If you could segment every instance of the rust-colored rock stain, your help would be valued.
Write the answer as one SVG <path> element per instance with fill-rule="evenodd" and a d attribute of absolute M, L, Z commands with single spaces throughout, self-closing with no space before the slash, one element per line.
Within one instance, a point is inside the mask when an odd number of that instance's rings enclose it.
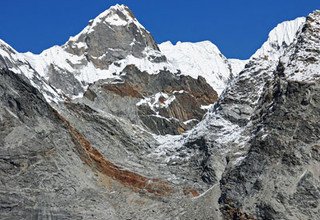
<path fill-rule="evenodd" d="M 158 179 L 151 179 L 130 171 L 125 170 L 109 161 L 101 154 L 98 150 L 91 146 L 90 142 L 62 116 L 56 111 L 54 112 L 58 117 L 62 121 L 70 133 L 74 142 L 76 146 L 81 159 L 88 165 L 92 168 L 97 170 L 103 174 L 119 182 L 128 187 L 138 190 L 143 190 L 149 193 L 159 196 L 167 196 L 173 193 L 173 190 L 169 183 Z"/>

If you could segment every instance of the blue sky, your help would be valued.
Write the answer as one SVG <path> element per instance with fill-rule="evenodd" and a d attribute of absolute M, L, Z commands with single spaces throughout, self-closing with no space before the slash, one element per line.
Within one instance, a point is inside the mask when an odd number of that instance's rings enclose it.
<path fill-rule="evenodd" d="M 283 21 L 306 15 L 316 9 L 320 9 L 320 0 L 314 0 L 157 0 L 73 0 L 2 0 L 0 18 L 0 38 L 7 42 L 17 50 L 21 52 L 31 51 L 37 53 L 54 45 L 61 45 L 71 36 L 76 34 L 86 26 L 89 20 L 95 17 L 110 6 L 119 3 L 128 5 L 142 24 L 150 31 L 158 42 L 169 40 L 173 42 L 179 41 L 189 41 L 193 42 L 205 40 L 209 40 L 216 44 L 227 57 L 246 59 L 255 52 L 266 39 L 269 31 L 279 23 Z"/>

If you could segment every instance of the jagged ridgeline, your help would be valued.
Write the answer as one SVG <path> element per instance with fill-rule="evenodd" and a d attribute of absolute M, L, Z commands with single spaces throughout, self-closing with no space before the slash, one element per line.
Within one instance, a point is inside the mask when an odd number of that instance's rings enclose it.
<path fill-rule="evenodd" d="M 281 23 L 269 33 L 269 38 L 249 60 L 244 61 L 225 58 L 215 45 L 208 41 L 196 43 L 166 42 L 158 45 L 150 34 L 138 21 L 127 6 L 115 5 L 94 19 L 77 35 L 70 38 L 64 45 L 51 47 L 40 54 L 20 53 L 1 40 L 0 43 L 0 219 L 318 219 L 320 215 L 320 99 L 319 95 L 320 83 L 320 11 L 315 11 L 307 17 Z"/>

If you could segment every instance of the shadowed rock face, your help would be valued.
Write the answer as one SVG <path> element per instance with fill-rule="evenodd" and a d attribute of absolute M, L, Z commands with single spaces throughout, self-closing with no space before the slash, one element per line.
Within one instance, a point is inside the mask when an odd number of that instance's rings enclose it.
<path fill-rule="evenodd" d="M 133 65 L 129 65 L 123 71 L 125 74 L 121 76 L 121 80 L 113 81 L 100 81 L 89 87 L 85 95 L 92 102 L 90 105 L 98 106 L 115 115 L 127 118 L 137 124 L 142 124 L 152 132 L 158 134 L 179 134 L 191 128 L 197 122 L 201 120 L 206 111 L 200 107 L 210 105 L 216 101 L 218 97 L 216 92 L 210 87 L 201 76 L 197 80 L 187 76 L 173 74 L 167 71 L 161 71 L 159 74 L 151 75 L 146 72 L 142 72 Z M 193 124 L 184 124 L 185 121 L 193 120 Z"/>

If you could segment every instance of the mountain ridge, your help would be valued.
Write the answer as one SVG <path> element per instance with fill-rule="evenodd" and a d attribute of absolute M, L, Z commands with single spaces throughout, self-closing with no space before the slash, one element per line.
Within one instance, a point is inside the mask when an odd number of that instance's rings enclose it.
<path fill-rule="evenodd" d="M 80 72 L 79 76 L 72 80 L 77 92 L 65 91 L 60 97 L 67 95 L 71 98 L 80 96 L 85 92 L 86 85 L 82 85 L 82 82 L 92 83 L 100 79 L 114 78 L 114 73 L 118 74 L 127 65 L 134 64 L 142 71 L 147 71 L 154 74 L 164 68 L 169 70 L 173 73 L 179 71 L 196 79 L 200 75 L 206 79 L 206 80 L 220 95 L 230 79 L 238 74 L 243 68 L 247 61 L 241 61 L 233 59 L 227 60 L 216 46 L 212 43 L 208 41 L 193 43 L 184 42 L 174 46 L 167 43 L 156 44 L 150 34 L 137 20 L 127 6 L 118 4 L 103 12 L 90 22 L 88 26 L 77 35 L 71 38 L 63 46 L 55 46 L 44 51 L 40 55 L 36 55 L 29 52 L 25 54 L 23 59 L 30 63 L 32 67 L 43 77 L 47 77 L 48 65 L 54 64 L 59 69 L 65 70 L 68 76 L 72 72 Z M 148 36 L 147 45 L 144 49 L 140 48 L 137 53 L 133 52 L 132 55 L 122 55 L 119 64 L 112 57 L 104 57 L 101 55 L 108 54 L 113 54 L 113 52 L 107 52 L 103 50 L 97 54 L 83 56 L 86 43 L 83 41 L 76 43 L 80 36 L 85 35 L 92 31 L 94 27 L 108 23 L 112 26 L 126 26 L 133 24 L 138 28 L 138 32 L 143 32 L 144 37 Z M 277 44 L 282 44 L 282 42 L 289 44 L 293 37 L 295 31 L 303 22 L 303 18 L 298 18 L 292 21 L 285 22 L 270 32 L 271 35 L 276 32 L 278 33 L 282 31 L 286 38 L 278 40 Z M 257 52 L 251 57 L 268 56 L 268 54 L 275 53 L 270 45 L 274 43 L 267 40 Z M 126 44 L 128 49 L 121 49 L 126 53 L 132 50 L 135 38 Z M 207 69 L 203 69 L 197 66 L 199 62 L 204 63 L 211 67 Z M 123 20 L 123 23 L 111 23 L 114 16 L 117 21 Z M 103 66 L 99 66 L 99 62 L 108 63 L 109 67 Z M 82 70 L 74 67 L 81 66 L 85 66 Z M 55 88 L 61 90 L 63 86 L 59 86 Z M 78 49 L 77 44 L 83 45 Z M 198 48 L 196 52 L 191 48 Z M 114 50 L 109 44 L 108 48 Z M 119 56 L 119 52 L 117 52 L 115 56 Z M 286 31 L 288 27 L 291 32 Z M 168 62 L 166 56 L 170 57 Z M 102 32 L 97 34 L 102 36 Z M 163 50 L 161 53 L 159 46 Z M 209 53 L 208 48 L 212 48 Z M 193 54 L 197 52 L 197 57 Z M 118 13 L 122 14 L 119 18 Z M 183 54 L 184 57 L 178 57 Z M 176 61 L 179 58 L 180 63 Z M 103 20 L 107 18 L 107 22 Z M 96 49 L 92 51 L 100 51 Z M 103 57 L 101 61 L 99 57 Z M 153 61 L 158 60 L 158 62 Z"/>
<path fill-rule="evenodd" d="M 95 50 L 96 45 L 85 38 L 95 38 L 101 35 L 83 35 L 83 40 L 88 48 L 70 53 L 62 46 L 56 46 L 38 55 L 18 53 L 0 40 L 0 145 L 3 149 L 0 153 L 0 217 L 15 219 L 82 219 L 226 219 L 316 219 L 320 212 L 319 168 L 320 164 L 319 91 L 320 77 L 319 73 L 320 11 L 316 11 L 304 19 L 284 23 L 274 29 L 259 56 L 254 56 L 244 64 L 235 60 L 226 59 L 211 42 L 167 44 L 168 50 L 163 53 L 156 48 L 146 50 L 149 37 L 142 41 L 134 55 L 131 50 L 109 51 L 109 58 L 100 62 L 96 55 L 105 51 L 108 38 L 96 42 L 104 51 Z M 212 54 L 225 69 L 224 80 L 225 88 L 220 90 L 220 95 L 207 83 L 205 77 L 196 71 L 203 67 L 198 65 L 192 77 L 170 64 L 175 58 L 177 62 L 187 63 L 177 58 L 176 47 L 182 46 L 195 49 L 190 54 L 183 47 L 181 57 L 190 58 L 188 64 L 195 66 L 198 62 L 210 63 Z M 132 28 L 138 33 L 141 27 L 123 22 L 121 18 L 125 6 L 118 5 L 101 14 L 110 22 L 102 23 L 102 32 L 108 30 L 108 36 L 118 37 L 109 28 L 119 27 L 118 32 L 128 37 L 117 45 L 121 48 L 129 46 L 135 38 L 127 28 Z M 195 50 L 202 56 L 199 60 L 193 58 Z M 202 70 L 218 69 L 216 64 Z M 228 77 L 233 67 L 238 73 Z M 280 33 L 286 35 L 273 37 L 272 33 Z M 123 17 L 127 22 L 131 18 Z M 146 31 L 141 34 L 150 35 Z"/>

